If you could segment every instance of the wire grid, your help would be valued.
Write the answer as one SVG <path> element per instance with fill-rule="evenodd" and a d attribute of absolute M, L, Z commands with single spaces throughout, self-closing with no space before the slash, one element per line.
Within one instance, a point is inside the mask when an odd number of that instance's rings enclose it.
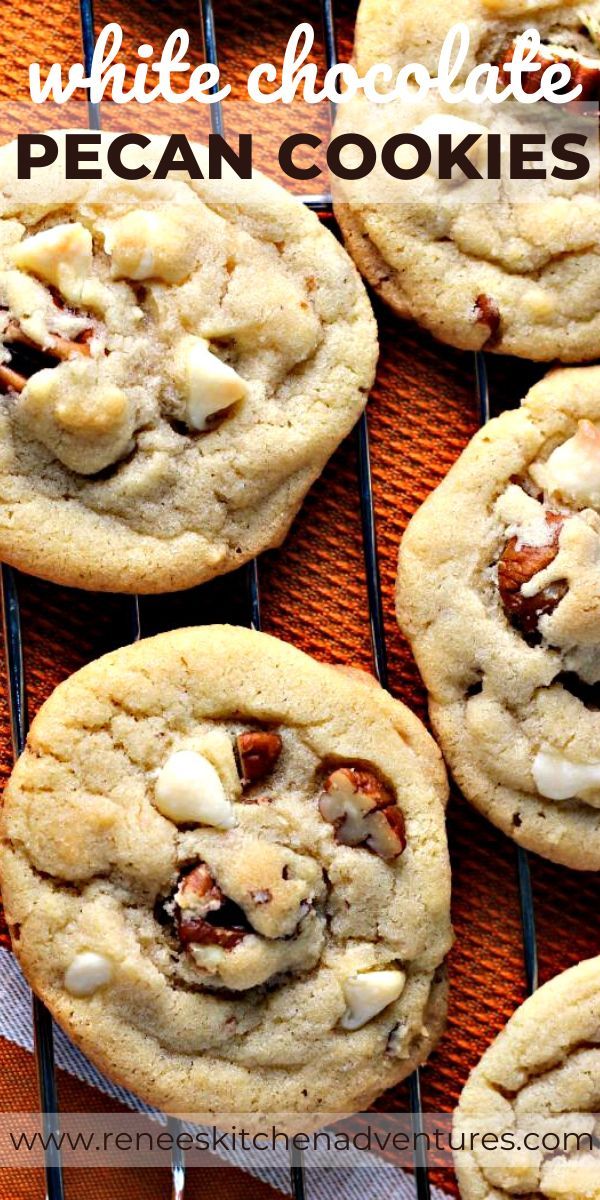
<path fill-rule="evenodd" d="M 365 411 L 357 424 L 358 481 L 374 673 L 382 686 L 388 687 L 388 673 L 370 459 L 368 419 Z M 0 571 L 3 626 L 9 686 L 9 706 L 13 754 L 16 759 L 23 752 L 28 728 L 28 720 L 21 622 L 16 577 L 13 569 L 3 564 Z M 59 1115 L 54 1056 L 53 1024 L 49 1012 L 38 998 L 32 995 L 32 1008 L 35 1054 L 43 1132 L 47 1143 L 48 1135 L 59 1133 Z M 528 855 L 517 846 L 517 867 L 527 993 L 531 994 L 537 987 L 538 972 L 534 906 Z M 46 1200 L 64 1200 L 64 1182 L 59 1145 L 49 1144 L 45 1150 Z M 255 559 L 246 568 L 246 614 L 248 626 L 258 631 L 261 627 L 259 574 Z M 416 1200 L 431 1200 L 425 1138 L 415 1137 L 414 1186 Z M 218 59 L 213 0 L 200 0 L 200 14 L 206 61 L 218 65 Z M 80 0 L 80 20 L 85 68 L 89 76 L 95 43 L 93 0 Z M 333 0 L 320 0 L 327 69 L 337 63 L 337 51 Z M 482 425 L 490 419 L 490 399 L 485 356 L 480 352 L 475 355 L 475 380 Z M 306 1200 L 306 1177 L 303 1151 L 292 1145 L 290 1151 L 290 1180 L 294 1200 Z M 185 1156 L 174 1139 L 171 1157 L 171 1200 L 185 1200 Z M 409 1077 L 409 1095 L 413 1133 L 418 1134 L 423 1128 L 419 1069 Z M 325 221 L 334 214 L 330 194 L 315 194 L 301 199 Z M 142 635 L 138 597 L 131 597 L 129 640 L 138 640 Z M 224 120 L 221 102 L 211 105 L 211 131 L 224 134 Z M 93 131 L 101 128 L 99 105 L 88 103 L 88 124 Z M 180 1123 L 168 1117 L 169 1130 L 176 1136 Z"/>

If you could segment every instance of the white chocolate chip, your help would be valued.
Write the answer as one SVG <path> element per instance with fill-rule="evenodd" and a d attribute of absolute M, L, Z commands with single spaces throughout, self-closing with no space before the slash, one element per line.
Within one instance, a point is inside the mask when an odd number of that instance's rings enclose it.
<path fill-rule="evenodd" d="M 233 800 L 238 800 L 242 791 L 242 786 L 237 767 L 232 737 L 223 729 L 214 728 L 204 734 L 193 738 L 183 747 L 195 750 L 206 758 L 215 767 L 229 797 Z"/>
<path fill-rule="evenodd" d="M 358 973 L 349 977 L 344 983 L 343 988 L 348 1008 L 340 1020 L 341 1027 L 348 1030 L 358 1030 L 389 1005 L 399 998 L 405 986 L 406 976 L 404 972 L 397 969 L 388 969 Z"/>
<path fill-rule="evenodd" d="M 116 221 L 102 225 L 105 251 L 111 258 L 111 272 L 114 278 L 126 278 L 136 281 L 157 278 L 171 284 L 181 283 L 193 270 L 196 260 L 196 250 L 192 240 L 187 236 L 177 215 L 168 212 L 135 210 Z"/>
<path fill-rule="evenodd" d="M 92 271 L 92 235 L 81 223 L 58 225 L 26 238 L 12 249 L 12 259 L 15 266 L 21 270 L 30 272 L 57 288 L 67 300 L 77 303 L 81 300 L 84 282 Z"/>
<path fill-rule="evenodd" d="M 175 360 L 175 376 L 181 387 L 185 404 L 185 421 L 192 429 L 201 430 L 206 428 L 208 418 L 213 414 L 229 407 L 247 396 L 248 386 L 232 367 L 210 351 L 208 342 L 203 338 L 190 335 L 181 340 L 177 348 Z"/>
<path fill-rule="evenodd" d="M 191 944 L 188 948 L 189 952 L 195 963 L 209 974 L 216 974 L 226 961 L 227 955 L 223 949 L 217 946 Z"/>
<path fill-rule="evenodd" d="M 86 951 L 76 955 L 66 970 L 64 978 L 64 985 L 71 994 L 78 997 L 89 996 L 111 981 L 113 974 L 113 966 L 109 959 L 102 955 L 94 952 Z"/>
<path fill-rule="evenodd" d="M 534 761 L 532 771 L 536 786 L 541 795 L 557 801 L 573 798 L 583 792 L 600 787 L 600 762 L 587 763 L 577 762 L 552 751 L 540 751 Z"/>
<path fill-rule="evenodd" d="M 546 463 L 532 465 L 531 472 L 533 479 L 550 494 L 568 499 L 579 505 L 596 507 L 600 506 L 600 430 L 588 420 L 579 421 L 575 435 L 557 447 L 551 454 Z"/>
<path fill-rule="evenodd" d="M 227 797 L 223 785 L 215 768 L 204 756 L 190 749 L 173 752 L 159 772 L 155 787 L 155 805 L 164 816 L 178 824 L 202 824 L 224 829 L 232 828 L 236 823 L 233 806 Z"/>

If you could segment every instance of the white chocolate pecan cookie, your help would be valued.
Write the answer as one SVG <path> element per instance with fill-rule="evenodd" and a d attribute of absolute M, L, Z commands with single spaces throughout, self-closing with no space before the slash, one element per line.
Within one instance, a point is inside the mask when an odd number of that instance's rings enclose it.
<path fill-rule="evenodd" d="M 363 409 L 374 374 L 377 346 L 374 319 L 359 275 L 340 244 L 302 204 L 262 177 L 242 182 L 229 173 L 222 181 L 192 180 L 180 171 L 163 180 L 121 181 L 103 161 L 101 181 L 65 180 L 63 140 L 58 163 L 18 182 L 14 144 L 0 150 L 0 556 L 15 566 L 64 584 L 102 590 L 153 592 L 184 588 L 229 570 L 282 539 L 307 490 Z M 165 140 L 156 138 L 143 155 L 150 168 L 158 162 Z M 197 158 L 208 175 L 206 151 L 196 146 Z"/>
<path fill-rule="evenodd" d="M 435 92 L 423 100 L 396 99 L 384 104 L 369 102 L 361 94 L 338 108 L 336 133 L 362 133 L 380 148 L 399 132 L 419 135 L 432 149 L 432 167 L 412 184 L 391 179 L 379 166 L 362 185 L 334 180 L 336 211 L 348 248 L 367 280 L 400 316 L 412 318 L 444 342 L 465 349 L 485 349 L 539 360 L 588 361 L 600 355 L 600 203 L 596 170 L 580 182 L 551 178 L 541 183 L 511 186 L 506 147 L 501 180 L 467 183 L 456 169 L 451 182 L 438 179 L 437 165 L 439 134 L 451 135 L 453 148 L 470 133 L 477 138 L 467 156 L 485 178 L 488 169 L 487 135 L 521 120 L 521 133 L 532 127 L 522 124 L 526 107 L 513 101 L 494 106 L 445 103 Z M 454 22 L 464 22 L 470 33 L 470 51 L 455 82 L 458 88 L 475 65 L 490 63 L 500 68 L 499 91 L 506 86 L 516 38 L 532 26 L 539 30 L 543 48 L 538 58 L 543 67 L 560 62 L 570 65 L 572 85 L 582 85 L 581 101 L 596 103 L 600 100 L 600 3 L 556 3 L 540 0 L 525 4 L 510 0 L 461 0 L 450 8 L 445 0 L 362 0 L 358 16 L 354 57 L 361 77 L 377 63 L 389 63 L 395 76 L 409 62 L 423 64 L 434 77 L 443 40 Z M 556 106 L 535 104 L 534 130 L 548 133 L 548 145 L 558 131 Z M 526 91 L 539 89 L 538 73 L 526 85 Z M 587 127 L 579 109 L 577 132 Z M 413 164 L 415 153 L 407 150 L 405 166 Z M 386 90 L 378 78 L 377 91 Z"/>
<path fill-rule="evenodd" d="M 444 958 L 450 945 L 449 872 L 444 822 L 447 783 L 440 752 L 415 716 L 389 695 L 264 635 L 223 626 L 176 631 L 120 650 L 89 665 L 61 685 L 41 709 L 6 791 L 1 858 L 3 897 L 16 953 L 29 980 L 65 1029 L 103 1070 L 156 1105 L 178 1112 L 327 1112 L 360 1108 L 423 1061 L 442 1030 L 445 1012 Z"/>
<path fill-rule="evenodd" d="M 398 621 L 409 638 L 429 694 L 431 719 L 448 763 L 467 798 L 496 825 L 522 845 L 550 859 L 580 869 L 600 870 L 600 367 L 557 370 L 533 387 L 519 410 L 507 412 L 478 432 L 447 476 L 410 521 L 400 549 L 397 600 Z"/>
<path fill-rule="evenodd" d="M 454 1118 L 453 1139 L 457 1177 L 463 1200 L 507 1200 L 510 1196 L 533 1200 L 597 1200 L 600 1195 L 600 1153 L 598 1139 L 598 1114 L 600 1110 L 600 957 L 584 961 L 548 982 L 519 1008 L 473 1070 L 462 1093 Z"/>

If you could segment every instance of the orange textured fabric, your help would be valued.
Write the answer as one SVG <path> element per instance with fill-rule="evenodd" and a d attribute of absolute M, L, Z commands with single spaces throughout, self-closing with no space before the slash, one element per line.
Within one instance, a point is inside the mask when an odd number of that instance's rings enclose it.
<path fill-rule="evenodd" d="M 411 656 L 396 627 L 392 608 L 397 545 L 410 515 L 447 470 L 477 427 L 472 358 L 433 343 L 431 339 L 393 317 L 376 302 L 382 357 L 368 413 L 391 690 L 425 716 L 424 692 Z M 450 958 L 451 996 L 448 1031 L 422 1074 L 423 1102 L 430 1111 L 451 1111 L 470 1068 L 525 995 L 514 847 L 454 794 L 449 808 L 449 832 L 453 867 L 456 944 Z M 370 637 L 358 502 L 356 448 L 352 437 L 340 449 L 312 491 L 282 550 L 264 555 L 259 567 L 264 628 L 322 659 L 371 668 Z M 93 597 L 24 578 L 21 582 L 29 701 L 33 713 L 58 682 L 85 662 L 128 639 L 128 601 L 118 597 Z M 570 872 L 532 857 L 542 981 L 598 950 L 599 877 Z M 3 36 L 0 51 L 0 104 L 27 96 L 27 66 L 30 61 L 69 63 L 81 57 L 75 0 L 49 0 L 42 9 L 37 0 L 8 0 L 3 9 Z M 216 7 L 223 76 L 240 99 L 250 65 L 266 59 L 278 60 L 293 26 L 302 19 L 319 24 L 319 5 L 232 0 Z M 143 633 L 211 619 L 246 619 L 245 576 L 241 573 L 184 595 L 141 602 Z M 108 0 L 95 6 L 97 28 L 112 19 L 123 23 L 129 48 L 148 40 L 159 46 L 174 27 L 183 25 L 193 32 L 194 62 L 202 61 L 196 2 L 139 0 L 133 7 Z M 144 1200 L 169 1194 L 167 1172 L 78 1172 L 69 1177 L 69 1197 Z M 26 1109 L 35 1102 L 32 1056 L 0 1040 L 0 1107 Z M 490 360 L 491 393 L 497 408 L 516 404 L 540 371 L 522 361 Z M 246 1197 L 266 1200 L 270 1190 L 235 1171 L 190 1173 L 189 1197 L 210 1189 L 224 1200 Z M 60 1092 L 63 1108 L 92 1110 L 106 1099 L 60 1072 Z M 0 1173 L 0 1196 L 28 1199 L 44 1196 L 40 1175 Z M 343 0 L 337 6 L 341 58 L 350 56 L 355 5 Z M 1 769 L 6 776 L 11 764 L 8 712 L 3 701 L 0 741 Z M 407 1107 L 405 1085 L 380 1099 L 380 1112 Z M 433 1172 L 433 1182 L 458 1195 L 451 1171 Z M 181 117 L 197 128 L 196 111 Z M 154 127 L 153 112 L 145 112 L 145 125 Z"/>
<path fill-rule="evenodd" d="M 171 1174 L 167 1168 L 118 1169 L 114 1168 L 69 1167 L 67 1157 L 64 1168 L 65 1190 L 68 1197 L 90 1200 L 152 1200 L 169 1195 Z M 25 1112 L 35 1111 L 37 1106 L 37 1092 L 31 1054 L 0 1037 L 0 1111 Z M 220 1166 L 217 1174 L 203 1170 L 189 1170 L 186 1186 L 186 1200 L 198 1200 L 206 1194 L 208 1181 L 221 1200 L 272 1200 L 279 1195 L 274 1189 L 238 1170 Z M 59 1069 L 58 1080 L 62 1113 L 128 1113 L 125 1107 Z M 0 1197 L 13 1200 L 40 1200 L 44 1195 L 43 1170 L 35 1168 L 20 1169 L 16 1167 L 0 1169 Z M 157 1128 L 149 1122 L 148 1129 Z"/>

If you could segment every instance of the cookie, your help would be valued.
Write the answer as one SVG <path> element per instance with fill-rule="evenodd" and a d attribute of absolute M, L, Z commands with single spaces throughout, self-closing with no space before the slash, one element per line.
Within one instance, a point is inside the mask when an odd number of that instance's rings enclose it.
<path fill-rule="evenodd" d="M 432 149 L 432 167 L 414 182 L 401 182 L 388 176 L 379 163 L 362 183 L 333 179 L 336 212 L 348 249 L 368 282 L 401 317 L 412 318 L 442 341 L 463 349 L 484 349 L 545 361 L 584 362 L 600 356 L 600 205 L 595 168 L 581 181 L 548 180 L 538 183 L 512 184 L 505 162 L 502 180 L 468 183 L 455 169 L 452 181 L 439 180 L 436 166 L 440 133 L 450 134 L 454 147 L 469 133 L 480 137 L 468 156 L 483 176 L 487 174 L 487 132 L 527 131 L 524 106 L 511 102 L 495 105 L 445 104 L 436 94 L 420 99 L 398 99 L 382 104 L 366 100 L 362 94 L 339 106 L 335 133 L 363 135 L 380 148 L 400 132 L 416 134 Z M 455 21 L 465 23 L 470 33 L 470 50 L 457 79 L 457 87 L 478 63 L 505 66 L 510 62 L 516 37 L 533 26 L 539 30 L 544 48 L 541 63 L 568 62 L 587 100 L 600 100 L 600 2 L 585 5 L 507 0 L 462 0 L 450 10 L 444 0 L 362 0 L 358 15 L 354 59 L 361 78 L 375 63 L 390 63 L 394 77 L 410 62 L 423 64 L 434 78 L 444 38 Z M 549 147 L 558 131 L 556 106 L 536 104 L 534 129 L 547 133 Z M 571 114 L 566 127 L 581 133 L 593 124 Z M 414 163 L 414 151 L 407 151 L 407 165 Z M 377 91 L 386 90 L 378 77 Z"/>
<path fill-rule="evenodd" d="M 520 408 L 491 421 L 474 437 L 448 475 L 411 519 L 401 544 L 397 588 L 397 619 L 410 641 L 428 691 L 431 719 L 446 759 L 466 798 L 497 826 L 523 846 L 570 868 L 600 870 L 600 367 L 556 370 L 532 388 Z"/>
<path fill-rule="evenodd" d="M 300 202 L 266 179 L 238 180 L 230 170 L 222 180 L 191 179 L 179 170 L 164 180 L 122 181 L 102 162 L 102 180 L 65 180 L 63 140 L 56 165 L 34 173 L 31 181 L 17 181 L 15 144 L 0 150 L 3 183 L 0 210 L 0 557 L 12 565 L 63 584 L 91 589 L 149 593 L 185 588 L 227 571 L 282 540 L 307 491 L 363 409 L 373 379 L 377 350 L 376 326 L 361 279 L 341 245 Z M 150 170 L 157 167 L 166 139 L 154 138 L 142 157 Z M 202 171 L 208 174 L 206 149 L 193 147 Z M 105 135 L 100 152 L 104 159 L 112 139 Z"/>
<path fill-rule="evenodd" d="M 538 1200 L 596 1200 L 600 1194 L 600 1156 L 597 1137 L 597 1116 L 600 1106 L 600 957 L 584 961 L 548 982 L 519 1008 L 469 1076 L 454 1117 L 453 1140 L 457 1176 L 462 1200 L 500 1200 L 515 1196 Z M 488 1133 L 487 1145 L 481 1146 L 481 1135 Z M 502 1145 L 495 1145 L 493 1138 L 504 1139 Z"/>
<path fill-rule="evenodd" d="M 28 980 L 75 1042 L 110 1076 L 166 1111 L 232 1113 L 345 1111 L 364 1107 L 427 1056 L 444 1024 L 446 988 L 443 961 L 450 944 L 449 873 L 444 818 L 447 785 L 440 752 L 415 716 L 386 693 L 263 634 L 224 626 L 175 631 L 119 650 L 83 668 L 55 691 L 40 711 L 6 790 L 1 857 L 3 896 L 14 948 Z"/>

